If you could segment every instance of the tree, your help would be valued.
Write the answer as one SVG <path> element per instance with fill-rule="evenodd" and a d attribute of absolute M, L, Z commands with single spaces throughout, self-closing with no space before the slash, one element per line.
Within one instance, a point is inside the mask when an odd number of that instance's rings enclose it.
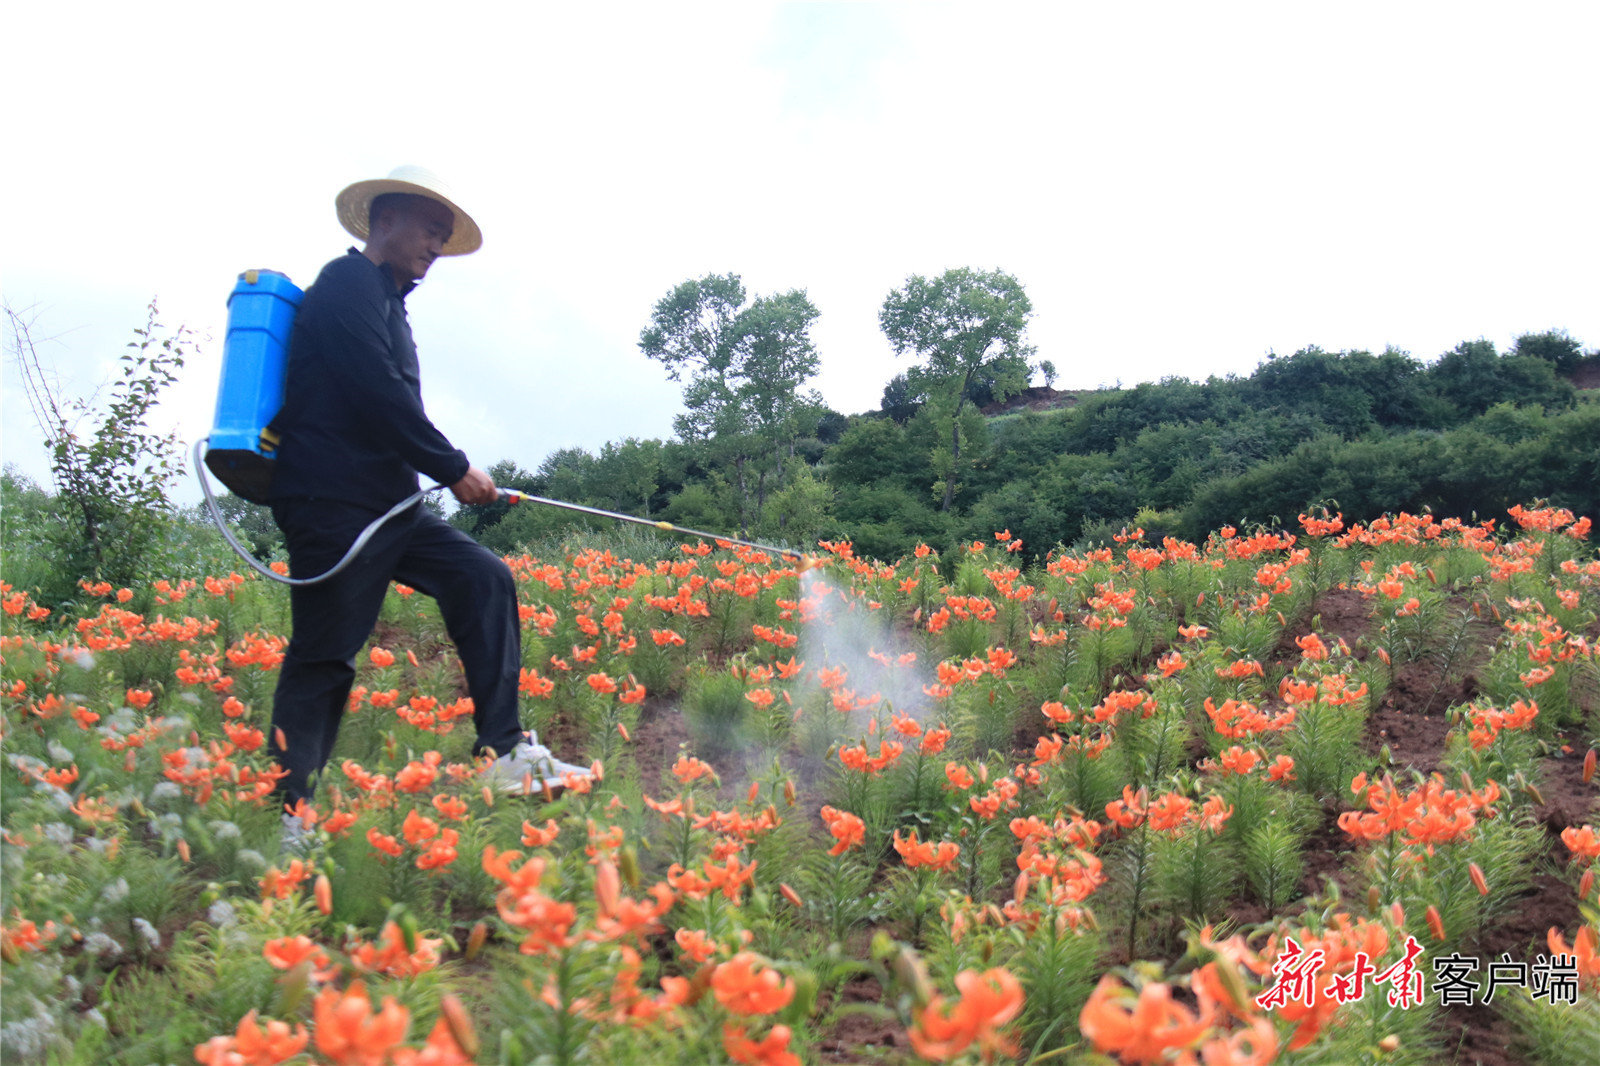
<path fill-rule="evenodd" d="M 738 274 L 708 276 L 679 284 L 654 306 L 650 324 L 641 332 L 639 346 L 647 357 L 663 363 L 673 381 L 688 379 L 684 389 L 685 412 L 675 419 L 674 429 L 685 442 L 705 442 L 719 458 L 733 466 L 739 501 L 739 528 L 745 536 L 751 523 L 747 469 L 751 459 L 760 457 L 755 515 L 759 522 L 767 471 L 776 469 L 779 487 L 796 438 L 813 428 L 825 409 L 815 393 L 802 393 L 799 388 L 818 371 L 818 359 L 808 333 L 819 314 L 802 289 L 755 299 L 745 307 L 746 293 Z"/>
<path fill-rule="evenodd" d="M 1513 355 L 1540 358 L 1552 363 L 1558 373 L 1571 374 L 1583 360 L 1584 356 L 1580 343 L 1562 331 L 1557 330 L 1536 334 L 1524 334 L 1515 339 Z"/>
<path fill-rule="evenodd" d="M 608 442 L 603 445 L 596 467 L 590 497 L 599 499 L 599 505 L 604 509 L 650 517 L 652 499 L 659 486 L 662 461 L 662 446 L 659 440 L 645 440 L 629 437 L 620 443 Z"/>
<path fill-rule="evenodd" d="M 901 373 L 893 376 L 883 389 L 880 411 L 895 422 L 903 425 L 917 412 L 921 403 L 921 398 L 912 394 L 909 378 L 907 374 Z"/>
<path fill-rule="evenodd" d="M 152 299 L 145 323 L 120 359 L 122 373 L 111 383 L 109 402 L 64 396 L 57 378 L 43 366 L 33 342 L 29 323 L 7 306 L 11 353 L 21 371 L 23 387 L 51 458 L 51 474 L 64 520 L 56 533 L 62 596 L 71 595 L 71 584 L 88 577 L 124 586 L 146 577 L 143 564 L 158 540 L 163 519 L 172 513 L 171 486 L 185 470 L 176 431 L 160 434 L 151 429 L 148 421 L 164 389 L 176 381 L 193 336 L 182 326 L 165 335 Z"/>
<path fill-rule="evenodd" d="M 563 501 L 589 505 L 589 488 L 597 463 L 595 456 L 582 447 L 568 447 L 555 450 L 542 461 L 535 475 L 533 490 L 535 494 Z"/>
<path fill-rule="evenodd" d="M 783 489 L 785 468 L 793 457 L 795 439 L 814 430 L 826 408 L 818 393 L 800 388 L 819 370 L 819 359 L 808 334 L 819 313 L 801 289 L 757 299 L 738 315 L 731 327 L 736 377 L 735 401 L 743 411 L 749 429 L 768 450 L 778 489 Z M 765 501 L 767 464 L 758 469 L 756 520 L 759 524 Z"/>
<path fill-rule="evenodd" d="M 453 525 L 481 541 L 484 534 L 497 525 L 508 515 L 512 505 L 502 500 L 496 500 L 487 504 L 464 504 L 459 506 L 449 520 Z M 511 460 L 500 460 L 489 467 L 487 472 L 497 487 L 535 494 L 542 488 L 536 476 L 523 469 Z"/>
<path fill-rule="evenodd" d="M 935 469 L 944 468 L 942 511 L 950 511 L 958 481 L 961 458 L 961 418 L 971 384 L 980 376 L 989 381 L 994 398 L 1001 401 L 1025 389 L 1031 373 L 1032 348 L 1022 337 L 1033 308 L 1018 280 L 1000 271 L 985 272 L 959 267 L 932 279 L 913 274 L 902 288 L 890 292 L 880 311 L 880 325 L 896 354 L 916 353 L 928 361 L 908 374 L 911 392 L 925 394 L 936 407 L 949 428 L 949 453 L 934 456 Z"/>
<path fill-rule="evenodd" d="M 218 510 L 239 539 L 257 559 L 269 557 L 283 546 L 283 537 L 273 517 L 270 507 L 245 500 L 229 492 L 216 497 Z M 206 522 L 211 522 L 210 514 L 202 506 L 199 517 Z"/>
<path fill-rule="evenodd" d="M 735 377 L 732 325 L 747 297 L 738 274 L 708 276 L 680 284 L 654 305 L 649 325 L 641 333 L 638 346 L 647 357 L 662 363 L 672 381 L 688 379 L 685 388 L 686 411 L 675 418 L 674 429 L 684 441 L 702 441 L 742 429 L 742 419 L 734 399 Z"/>

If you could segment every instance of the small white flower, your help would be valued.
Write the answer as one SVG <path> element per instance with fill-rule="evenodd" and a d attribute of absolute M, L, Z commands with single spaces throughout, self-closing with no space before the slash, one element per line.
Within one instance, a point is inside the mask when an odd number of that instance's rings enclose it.
<path fill-rule="evenodd" d="M 159 931 L 154 928 L 152 924 L 142 917 L 135 917 L 132 923 L 137 932 L 144 937 L 151 949 L 159 949 L 161 945 L 161 937 Z"/>
<path fill-rule="evenodd" d="M 122 901 L 129 895 L 130 889 L 126 878 L 120 878 L 106 886 L 102 894 L 102 899 L 105 903 L 113 905 Z"/>
<path fill-rule="evenodd" d="M 43 1053 L 54 1037 L 56 1028 L 55 1020 L 42 1005 L 34 1000 L 35 1013 L 30 1017 L 17 1021 L 9 1022 L 0 1028 L 0 1049 L 16 1052 L 17 1057 L 25 1059 L 42 1057 Z M 9 1058 L 9 1055 L 0 1055 L 0 1058 Z"/>
<path fill-rule="evenodd" d="M 73 838 L 73 830 L 63 822 L 52 822 L 42 827 L 43 836 L 50 842 L 63 845 L 70 843 Z"/>
<path fill-rule="evenodd" d="M 103 932 L 93 931 L 86 936 L 83 942 L 85 951 L 91 954 L 103 957 L 122 953 L 122 946 L 114 939 Z"/>
<path fill-rule="evenodd" d="M 234 822 L 225 820 L 214 820 L 208 823 L 208 827 L 217 841 L 236 839 L 241 836 L 241 830 Z"/>
<path fill-rule="evenodd" d="M 211 905 L 208 911 L 207 920 L 214 926 L 220 929 L 225 929 L 234 925 L 238 920 L 236 911 L 232 904 L 225 900 L 218 900 Z"/>
<path fill-rule="evenodd" d="M 70 764 L 76 761 L 74 753 L 53 738 L 47 745 L 47 750 L 52 760 L 62 764 Z"/>
<path fill-rule="evenodd" d="M 90 671 L 94 669 L 96 662 L 95 657 L 91 651 L 81 646 L 70 646 L 62 649 L 60 653 L 61 660 L 85 671 Z"/>
<path fill-rule="evenodd" d="M 62 811 L 69 810 L 74 801 L 72 796 L 65 791 L 40 781 L 35 787 L 35 791 L 43 796 L 48 803 Z"/>
<path fill-rule="evenodd" d="M 154 803 L 177 798 L 182 794 L 181 789 L 177 783 L 170 781 L 164 780 L 155 783 L 150 791 L 149 798 L 150 802 Z"/>

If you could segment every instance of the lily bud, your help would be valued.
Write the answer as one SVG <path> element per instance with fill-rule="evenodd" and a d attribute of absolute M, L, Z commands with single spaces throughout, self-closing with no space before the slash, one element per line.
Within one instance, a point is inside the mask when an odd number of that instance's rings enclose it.
<path fill-rule="evenodd" d="M 808 969 L 802 969 L 793 974 L 792 978 L 795 990 L 793 998 L 780 1017 L 789 1024 L 796 1024 L 805 1020 L 814 1010 L 819 989 L 819 979 Z"/>
<path fill-rule="evenodd" d="M 280 1017 L 292 1017 L 303 999 L 310 984 L 312 965 L 310 960 L 300 962 L 277 981 L 280 987 L 278 1003 L 273 1013 Z"/>
<path fill-rule="evenodd" d="M 413 912 L 406 910 L 400 915 L 397 923 L 407 952 L 414 954 L 417 950 L 417 945 L 420 932 L 418 920 Z"/>
<path fill-rule="evenodd" d="M 1219 957 L 1210 963 L 1225 994 L 1231 1002 L 1232 1007 L 1241 1015 L 1252 1011 L 1254 1007 L 1253 998 L 1249 995 L 1241 975 L 1227 959 Z"/>
<path fill-rule="evenodd" d="M 623 879 L 631 889 L 636 891 L 640 884 L 642 876 L 636 850 L 632 845 L 627 845 L 620 850 L 618 857 L 618 866 Z"/>
<path fill-rule="evenodd" d="M 481 950 L 487 938 L 488 926 L 484 921 L 479 921 L 471 928 L 464 953 L 464 958 L 468 961 L 473 960 Z"/>
<path fill-rule="evenodd" d="M 935 990 L 921 959 L 911 947 L 902 945 L 891 963 L 891 969 L 897 979 L 912 992 L 916 1005 L 920 1008 L 929 1002 L 935 994 Z"/>
<path fill-rule="evenodd" d="M 475 1060 L 479 1050 L 479 1044 L 469 1015 L 459 999 L 454 994 L 446 994 L 440 1003 L 441 1015 L 458 1047 L 467 1057 L 469 1061 Z"/>
<path fill-rule="evenodd" d="M 320 912 L 325 916 L 331 914 L 332 908 L 332 891 L 331 882 L 327 874 L 319 874 L 314 885 L 314 898 Z"/>

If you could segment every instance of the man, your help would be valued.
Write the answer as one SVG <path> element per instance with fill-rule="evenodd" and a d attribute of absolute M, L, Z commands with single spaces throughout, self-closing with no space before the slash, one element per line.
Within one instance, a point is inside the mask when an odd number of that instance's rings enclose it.
<path fill-rule="evenodd" d="M 484 504 L 497 499 L 496 485 L 431 423 L 422 406 L 418 362 L 404 302 L 438 257 L 471 253 L 481 245 L 480 230 L 429 171 L 403 166 L 384 179 L 352 184 L 336 197 L 339 220 L 365 246 L 329 263 L 305 294 L 291 333 L 284 407 L 272 425 L 281 438 L 270 496 L 274 517 L 284 534 L 294 577 L 320 575 L 340 559 L 364 527 L 417 490 L 419 472 L 445 485 L 462 504 Z M 321 772 L 331 755 L 361 650 L 370 635 L 391 580 L 400 581 L 434 597 L 465 668 L 477 732 L 474 755 L 491 752 L 498 757 L 488 771 L 503 791 L 521 791 L 540 779 L 558 787 L 562 774 L 588 771 L 555 760 L 519 723 L 518 698 L 521 640 L 514 581 L 504 561 L 418 504 L 385 523 L 346 569 L 325 582 L 292 587 L 292 632 L 274 697 L 272 753 L 289 773 L 280 786 L 289 810 L 313 794 L 312 776 Z M 285 843 L 298 843 L 306 828 L 296 816 L 285 813 Z"/>

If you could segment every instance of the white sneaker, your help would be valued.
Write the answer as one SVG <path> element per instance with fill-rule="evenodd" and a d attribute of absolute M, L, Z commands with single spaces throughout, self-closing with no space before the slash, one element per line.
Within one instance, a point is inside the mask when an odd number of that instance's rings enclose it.
<path fill-rule="evenodd" d="M 526 740 L 520 743 L 509 753 L 496 759 L 485 773 L 489 783 L 500 792 L 520 795 L 543 790 L 552 794 L 565 785 L 563 779 L 565 775 L 592 776 L 591 769 L 557 760 L 548 748 L 538 742 L 536 733 L 528 732 Z"/>
<path fill-rule="evenodd" d="M 281 816 L 282 828 L 280 839 L 280 854 L 291 857 L 305 858 L 311 851 L 315 842 L 315 835 L 312 828 L 296 815 L 285 813 Z"/>

